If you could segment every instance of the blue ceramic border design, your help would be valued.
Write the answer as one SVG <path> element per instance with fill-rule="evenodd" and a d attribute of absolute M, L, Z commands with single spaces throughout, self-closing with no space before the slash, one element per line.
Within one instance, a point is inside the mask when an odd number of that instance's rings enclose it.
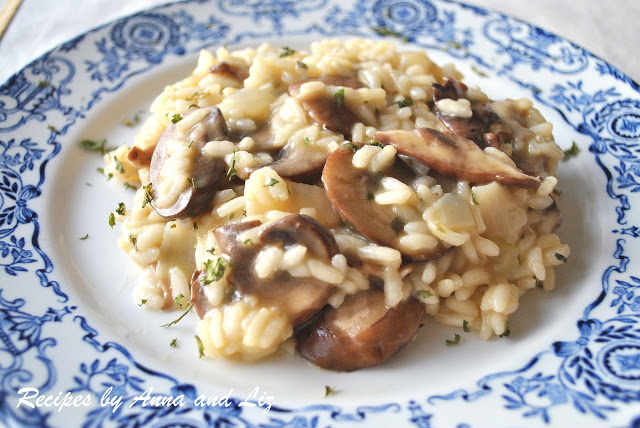
<path fill-rule="evenodd" d="M 81 330 L 88 355 L 75 371 L 71 393 L 91 395 L 97 403 L 110 386 L 112 395 L 130 398 L 143 392 L 153 382 L 155 393 L 186 397 L 187 406 L 158 408 L 121 406 L 115 413 L 108 407 L 91 407 L 81 417 L 81 426 L 219 426 L 310 427 L 360 422 L 366 426 L 381 415 L 419 427 L 437 426 L 440 403 L 475 403 L 491 398 L 526 423 L 552 424 L 557 408 L 570 408 L 597 421 L 607 421 L 619 408 L 640 402 L 640 277 L 632 269 L 630 249 L 640 236 L 640 227 L 629 214 L 640 190 L 640 103 L 638 84 L 603 61 L 552 34 L 515 19 L 479 8 L 441 0 L 359 0 L 351 3 L 328 0 L 271 0 L 267 1 L 199 0 L 172 5 L 132 15 L 79 37 L 44 55 L 0 86 L 0 266 L 4 278 L 0 293 L 0 420 L 11 426 L 55 426 L 55 410 L 16 408 L 17 385 L 27 382 L 44 392 L 53 390 L 61 375 L 50 355 L 60 340 L 58 324 Z M 63 286 L 50 278 L 55 268 L 39 245 L 40 220 L 31 203 L 45 192 L 46 166 L 60 151 L 64 135 L 110 93 L 120 90 L 134 76 L 160 66 L 167 57 L 186 55 L 207 46 L 271 36 L 314 34 L 320 36 L 341 34 L 377 37 L 375 27 L 388 29 L 416 44 L 432 49 L 444 49 L 452 56 L 485 68 L 526 88 L 539 101 L 557 110 L 571 127 L 591 141 L 588 151 L 607 179 L 606 193 L 616 204 L 617 227 L 610 231 L 618 243 L 608 268 L 602 274 L 602 286 L 577 322 L 575 338 L 559 338 L 546 349 L 539 350 L 523 368 L 484 376 L 473 390 L 459 390 L 405 402 L 347 409 L 331 405 L 314 405 L 298 409 L 272 408 L 268 415 L 257 409 L 238 407 L 239 399 L 231 399 L 233 406 L 200 408 L 193 405 L 198 388 L 138 364 L 130 352 L 116 343 L 104 342 L 78 307 L 70 305 Z M 26 292 L 5 285 L 26 282 L 25 290 L 50 293 L 45 306 L 24 299 Z M 71 84 L 78 79 L 87 80 L 92 95 L 82 102 L 72 97 Z M 534 82 L 518 80 L 520 70 L 535 71 L 540 78 Z M 597 88 L 585 82 L 584 74 L 597 74 L 601 79 Z M 78 48 L 88 44 L 95 47 L 89 58 L 80 57 Z M 474 25 L 465 26 L 459 15 L 471 15 Z M 227 18 L 240 20 L 248 25 L 226 25 Z M 461 420 L 458 427 L 470 426 Z"/>

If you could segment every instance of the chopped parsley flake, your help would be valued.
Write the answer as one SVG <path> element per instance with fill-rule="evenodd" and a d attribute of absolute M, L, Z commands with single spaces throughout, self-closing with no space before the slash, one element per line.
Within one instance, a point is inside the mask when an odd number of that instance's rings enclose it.
<path fill-rule="evenodd" d="M 369 145 L 371 145 L 383 148 L 386 146 L 384 144 L 375 140 L 371 140 L 369 143 Z"/>
<path fill-rule="evenodd" d="M 137 187 L 127 182 L 124 182 L 124 185 L 125 189 L 133 190 L 137 190 Z"/>
<path fill-rule="evenodd" d="M 342 88 L 338 90 L 337 90 L 335 94 L 334 93 L 334 98 L 338 104 L 339 107 L 342 107 L 344 105 L 345 99 L 345 90 L 346 89 Z"/>
<path fill-rule="evenodd" d="M 137 243 L 137 238 L 135 235 L 131 234 L 129 234 L 129 240 L 132 244 L 136 252 L 137 250 L 138 252 Z"/>
<path fill-rule="evenodd" d="M 303 142 L 305 143 L 303 144 L 308 144 L 310 141 L 309 137 L 304 137 Z"/>
<path fill-rule="evenodd" d="M 356 152 L 358 149 L 359 148 L 352 143 L 350 142 L 346 142 L 348 143 L 344 143 L 343 146 L 349 149 L 350 149 L 354 152 Z"/>
<path fill-rule="evenodd" d="M 235 170 L 235 166 L 236 160 L 235 158 L 236 152 L 234 151 L 231 158 L 231 162 L 229 168 L 227 172 L 228 179 L 230 180 L 235 176 L 237 175 Z"/>
<path fill-rule="evenodd" d="M 271 187 L 280 182 L 276 179 L 275 178 L 271 178 L 269 182 L 262 186 L 265 187 Z"/>
<path fill-rule="evenodd" d="M 133 117 L 133 119 L 129 119 L 128 117 L 124 116 L 122 117 L 122 121 L 121 121 L 124 126 L 130 127 L 134 127 L 138 124 L 140 123 L 140 114 L 138 111 Z"/>
<path fill-rule="evenodd" d="M 199 358 L 202 358 L 204 355 L 204 348 L 201 340 L 199 336 L 197 335 L 194 336 L 197 344 L 198 350 Z"/>
<path fill-rule="evenodd" d="M 125 169 L 124 166 L 120 160 L 115 156 L 114 155 L 113 160 L 115 164 L 115 168 L 120 174 L 124 174 L 125 173 Z"/>
<path fill-rule="evenodd" d="M 510 334 L 511 333 L 510 330 L 508 320 L 505 324 L 505 328 L 504 332 L 498 337 L 508 337 Z"/>
<path fill-rule="evenodd" d="M 464 320 L 463 321 L 463 331 L 468 333 L 471 332 L 471 328 L 470 330 L 468 321 Z"/>
<path fill-rule="evenodd" d="M 144 196 L 142 204 L 142 208 L 145 208 L 147 204 L 151 202 L 153 199 L 152 192 L 151 194 L 152 185 L 153 184 L 149 183 L 143 187 L 144 191 Z"/>
<path fill-rule="evenodd" d="M 396 104 L 401 108 L 414 105 L 413 104 L 413 101 L 410 99 L 403 99 L 405 100 L 397 101 Z"/>
<path fill-rule="evenodd" d="M 146 304 L 147 303 L 147 299 L 141 299 L 140 304 L 139 302 L 138 306 L 142 306 Z"/>
<path fill-rule="evenodd" d="M 180 294 L 174 298 L 174 303 L 178 306 L 182 306 L 182 305 L 181 301 L 183 297 L 184 299 L 184 295 L 182 293 Z"/>
<path fill-rule="evenodd" d="M 434 295 L 431 291 L 427 290 L 418 290 L 416 293 L 418 297 L 425 298 L 426 298 L 430 297 Z"/>
<path fill-rule="evenodd" d="M 161 327 L 170 327 L 170 326 L 175 324 L 182 320 L 193 307 L 193 303 L 191 302 L 189 302 L 189 303 L 186 310 L 176 319 L 166 324 L 161 325 Z"/>
<path fill-rule="evenodd" d="M 308 67 L 305 63 L 301 61 L 297 61 L 296 65 L 300 68 L 307 69 Z"/>
<path fill-rule="evenodd" d="M 179 113 L 175 113 L 172 117 L 171 121 L 175 124 L 181 120 L 183 119 L 181 115 Z"/>
<path fill-rule="evenodd" d="M 385 37 L 389 36 L 398 38 L 405 42 L 409 42 L 409 37 L 400 33 L 397 32 L 381 26 L 377 26 L 371 28 L 374 32 L 381 36 Z"/>
<path fill-rule="evenodd" d="M 554 251 L 553 255 L 556 259 L 564 263 L 568 262 L 567 261 L 567 257 L 559 253 L 555 252 Z"/>
<path fill-rule="evenodd" d="M 113 212 L 109 214 L 108 223 L 109 225 L 112 229 L 115 225 L 115 216 Z"/>
<path fill-rule="evenodd" d="M 452 47 L 456 49 L 458 49 L 462 48 L 462 45 L 456 41 L 450 40 L 446 42 L 448 43 L 447 44 Z"/>
<path fill-rule="evenodd" d="M 567 161 L 569 159 L 578 155 L 580 151 L 579 147 L 578 146 L 574 140 L 570 149 L 564 150 L 564 156 L 563 161 Z"/>
<path fill-rule="evenodd" d="M 297 51 L 285 46 L 280 49 L 282 49 L 279 56 L 281 58 L 289 56 L 294 54 Z"/>
<path fill-rule="evenodd" d="M 85 240 L 89 238 L 89 234 L 87 233 L 86 235 L 78 239 L 82 240 Z"/>
<path fill-rule="evenodd" d="M 482 77 L 488 77 L 488 75 L 484 72 L 478 68 L 474 65 L 471 66 L 472 71 L 473 71 L 478 75 Z"/>
<path fill-rule="evenodd" d="M 188 177 L 187 180 L 189 184 L 192 188 L 195 188 L 195 179 L 191 177 Z"/>
<path fill-rule="evenodd" d="M 250 239 L 248 239 L 244 241 L 243 244 L 244 245 L 253 245 L 253 241 Z"/>
<path fill-rule="evenodd" d="M 103 168 L 99 167 L 95 169 L 98 171 L 96 172 L 98 172 L 104 176 L 105 176 L 105 172 Z M 107 181 L 108 181 L 113 178 L 113 174 L 111 173 L 107 174 L 106 175 Z"/>
<path fill-rule="evenodd" d="M 325 393 L 324 397 L 326 398 L 331 395 L 336 394 L 336 389 L 329 386 L 325 386 Z"/>
<path fill-rule="evenodd" d="M 404 220 L 399 217 L 394 217 L 396 218 L 393 218 L 390 225 L 392 229 L 397 234 L 399 234 L 403 229 L 405 225 L 405 224 Z"/>
<path fill-rule="evenodd" d="M 37 82 L 37 86 L 41 88 L 44 88 L 50 86 L 50 83 L 48 81 L 44 80 L 40 80 Z"/>
<path fill-rule="evenodd" d="M 116 213 L 119 215 L 125 215 L 126 211 L 126 208 L 124 203 L 123 202 L 119 202 L 118 204 L 118 208 L 116 209 Z"/>
<path fill-rule="evenodd" d="M 177 338 L 175 338 L 171 341 L 170 346 L 172 347 L 176 347 L 177 345 Z"/>
<path fill-rule="evenodd" d="M 449 346 L 455 345 L 459 343 L 460 341 L 460 335 L 456 333 L 453 340 L 446 340 L 446 345 Z"/>
<path fill-rule="evenodd" d="M 214 266 L 212 259 L 205 262 L 205 277 L 202 281 L 203 285 L 207 285 L 222 278 L 224 274 L 226 266 L 226 262 L 222 258 L 218 258 Z"/>
<path fill-rule="evenodd" d="M 103 139 L 99 141 L 96 141 L 88 139 L 82 139 L 79 144 L 83 148 L 90 151 L 97 151 L 103 154 L 110 150 L 106 148 L 107 139 Z"/>
<path fill-rule="evenodd" d="M 375 199 L 375 195 L 374 194 L 369 192 L 369 193 L 366 194 L 366 199 L 369 201 L 371 201 Z"/>

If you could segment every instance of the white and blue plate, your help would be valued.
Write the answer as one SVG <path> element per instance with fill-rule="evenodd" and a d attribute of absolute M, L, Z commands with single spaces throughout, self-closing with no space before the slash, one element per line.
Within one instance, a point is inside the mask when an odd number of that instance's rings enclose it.
<path fill-rule="evenodd" d="M 526 23 L 485 9 L 443 0 L 214 0 L 182 2 L 135 14 L 79 36 L 37 59 L 0 86 L 0 423 L 12 427 L 255 427 L 398 426 L 437 427 L 640 426 L 640 96 L 638 84 L 605 62 L 568 41 Z M 311 41 L 329 37 L 386 37 L 404 47 L 424 47 L 438 64 L 452 62 L 465 74 L 467 84 L 479 84 L 493 99 L 529 97 L 555 127 L 554 136 L 564 150 L 577 143 L 579 154 L 558 166 L 563 222 L 558 235 L 573 248 L 569 262 L 557 270 L 557 287 L 553 292 L 533 291 L 525 296 L 510 323 L 511 336 L 484 342 L 471 334 L 426 322 L 415 341 L 382 366 L 345 374 L 319 370 L 295 355 L 251 365 L 200 359 L 194 335 L 195 314 L 170 327 L 159 327 L 179 314 L 146 310 L 131 298 L 135 274 L 125 254 L 117 248 L 118 226 L 111 230 L 106 219 L 120 201 L 130 203 L 133 192 L 97 173 L 101 158 L 78 147 L 80 139 L 108 140 L 109 146 L 131 143 L 137 129 L 121 124 L 147 108 L 163 87 L 189 74 L 202 48 L 258 46 L 262 41 L 303 50 Z M 462 336 L 457 346 L 446 346 L 456 333 Z"/>

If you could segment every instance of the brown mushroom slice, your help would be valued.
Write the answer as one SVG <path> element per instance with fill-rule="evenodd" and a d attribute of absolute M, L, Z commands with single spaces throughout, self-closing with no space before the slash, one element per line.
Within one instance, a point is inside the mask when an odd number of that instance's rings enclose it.
<path fill-rule="evenodd" d="M 481 184 L 496 181 L 504 185 L 525 188 L 537 188 L 540 184 L 540 180 L 527 174 L 493 156 L 486 153 L 470 140 L 452 133 L 442 133 L 436 130 L 428 128 L 420 128 L 410 131 L 397 130 L 387 131 L 379 131 L 374 136 L 375 140 L 385 144 L 392 144 L 401 153 L 413 157 L 439 173 L 473 183 Z"/>
<path fill-rule="evenodd" d="M 311 183 L 316 182 L 320 175 L 329 153 L 326 149 L 310 144 L 301 144 L 289 144 L 282 149 L 278 153 L 274 162 L 266 164 L 244 168 L 237 170 L 238 177 L 244 180 L 248 179 L 253 172 L 259 169 L 267 166 L 276 171 L 279 176 L 300 182 Z"/>
<path fill-rule="evenodd" d="M 311 118 L 316 124 L 321 125 L 327 129 L 342 134 L 347 140 L 351 140 L 351 130 L 354 124 L 360 121 L 357 115 L 352 111 L 342 102 L 338 102 L 335 96 L 326 94 L 319 94 L 316 96 L 301 98 L 300 90 L 301 86 L 305 83 L 316 81 L 320 81 L 324 83 L 328 86 L 336 86 L 347 87 L 355 89 L 362 88 L 364 85 L 357 80 L 345 77 L 319 77 L 292 82 L 289 87 L 289 92 L 292 97 L 299 99 Z"/>
<path fill-rule="evenodd" d="M 278 306 L 287 313 L 294 326 L 306 322 L 322 309 L 327 302 L 333 285 L 313 277 L 295 277 L 284 271 L 276 271 L 270 278 L 260 278 L 255 269 L 255 261 L 260 251 L 268 245 L 280 245 L 286 248 L 292 245 L 301 244 L 307 247 L 307 251 L 315 258 L 330 263 L 331 258 L 338 253 L 338 247 L 331 233 L 318 222 L 309 216 L 293 214 L 266 226 L 260 233 L 260 243 L 249 243 L 239 242 L 238 237 L 242 232 L 252 227 L 244 223 L 229 225 L 218 228 L 213 232 L 221 252 L 229 261 L 232 267 L 228 280 L 234 287 L 239 296 L 256 296 L 262 304 Z"/>
<path fill-rule="evenodd" d="M 156 144 L 153 144 L 143 149 L 137 146 L 132 147 L 127 153 L 127 160 L 133 165 L 138 168 L 143 167 L 149 167 L 151 162 L 152 157 L 155 150 Z"/>
<path fill-rule="evenodd" d="M 226 178 L 226 164 L 223 158 L 206 156 L 203 152 L 203 148 L 208 141 L 225 139 L 228 133 L 226 122 L 220 111 L 217 107 L 208 107 L 209 112 L 203 120 L 187 131 L 181 131 L 177 128 L 177 124 L 170 124 L 159 138 L 150 163 L 151 200 L 151 204 L 158 214 L 166 218 L 181 218 L 199 215 L 209 209 L 214 195 Z M 174 141 L 189 141 L 193 156 L 189 173 L 190 179 L 190 185 L 186 186 L 171 206 L 161 207 L 156 202 L 158 188 L 164 164 L 169 159 L 168 146 Z"/>
<path fill-rule="evenodd" d="M 459 100 L 461 98 L 465 98 L 467 91 L 467 86 L 453 78 L 445 77 L 444 84 L 432 84 L 434 108 L 438 116 L 452 132 L 474 142 L 482 148 L 489 146 L 499 148 L 501 144 L 510 140 L 511 134 L 510 130 L 503 122 L 497 114 L 490 109 L 487 103 L 483 102 L 471 102 L 472 117 L 468 118 L 460 117 L 445 113 L 438 108 L 437 102 L 443 99 Z"/>
<path fill-rule="evenodd" d="M 239 62 L 231 62 L 223 61 L 209 68 L 209 73 L 220 75 L 234 80 L 243 81 L 249 77 L 249 67 L 247 64 Z"/>
<path fill-rule="evenodd" d="M 342 147 L 333 152 L 327 160 L 323 171 L 322 178 L 328 198 L 340 216 L 368 239 L 376 244 L 391 247 L 399 250 L 404 255 L 414 260 L 425 260 L 434 258 L 442 253 L 443 247 L 439 244 L 433 248 L 428 248 L 412 251 L 402 248 L 399 242 L 399 231 L 394 226 L 398 218 L 391 205 L 381 205 L 370 199 L 380 186 L 381 175 L 372 173 L 366 168 L 360 169 L 355 167 L 352 162 L 354 153 L 351 149 Z"/>
<path fill-rule="evenodd" d="M 340 371 L 351 371 L 380 364 L 395 354 L 414 338 L 421 324 L 425 311 L 425 306 L 414 298 L 403 301 L 393 308 L 386 308 L 384 291 L 374 289 L 348 296 L 338 309 L 329 307 L 316 319 L 306 325 L 296 333 L 296 349 L 306 359 L 315 365 L 331 370 Z"/>

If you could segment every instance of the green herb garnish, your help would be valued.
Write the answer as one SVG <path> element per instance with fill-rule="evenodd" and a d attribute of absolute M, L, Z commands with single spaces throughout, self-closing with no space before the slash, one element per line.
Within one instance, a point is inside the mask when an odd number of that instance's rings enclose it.
<path fill-rule="evenodd" d="M 189 177 L 188 176 L 187 181 L 192 188 L 195 188 L 195 179 L 191 177 Z"/>
<path fill-rule="evenodd" d="M 472 71 L 473 71 L 478 75 L 482 77 L 488 77 L 488 75 L 474 65 L 471 66 Z"/>
<path fill-rule="evenodd" d="M 344 105 L 345 99 L 345 90 L 346 89 L 342 88 L 338 90 L 337 90 L 335 94 L 334 93 L 334 98 L 340 108 L 341 107 Z"/>
<path fill-rule="evenodd" d="M 418 297 L 425 298 L 426 298 L 430 297 L 434 295 L 431 291 L 427 290 L 418 290 L 416 293 Z"/>
<path fill-rule="evenodd" d="M 279 180 L 272 178 L 271 178 L 269 182 L 266 184 L 262 186 L 265 187 L 271 187 L 280 182 L 279 181 Z"/>
<path fill-rule="evenodd" d="M 199 358 L 202 358 L 204 355 L 204 348 L 201 340 L 198 335 L 196 335 L 194 336 L 197 344 L 198 350 Z"/>
<path fill-rule="evenodd" d="M 296 66 L 297 64 L 297 67 L 305 69 L 308 69 L 308 67 L 305 63 L 301 61 L 297 61 Z"/>
<path fill-rule="evenodd" d="M 563 161 L 567 161 L 569 159 L 578 155 L 580 151 L 580 149 L 576 143 L 574 140 L 570 149 L 564 150 L 564 156 Z"/>
<path fill-rule="evenodd" d="M 446 340 L 446 345 L 449 346 L 455 345 L 459 343 L 460 341 L 460 335 L 456 333 L 453 340 Z"/>
<path fill-rule="evenodd" d="M 390 225 L 392 229 L 397 234 L 399 234 L 403 229 L 405 225 L 405 221 L 399 217 L 394 217 L 396 218 L 393 218 Z"/>
<path fill-rule="evenodd" d="M 125 169 L 124 166 L 121 161 L 120 162 L 116 156 L 113 156 L 113 160 L 115 164 L 115 168 L 120 174 L 124 174 L 125 173 Z"/>
<path fill-rule="evenodd" d="M 124 203 L 123 202 L 119 202 L 118 205 L 118 207 L 115 212 L 119 215 L 125 215 L 126 211 L 126 208 Z"/>
<path fill-rule="evenodd" d="M 310 141 L 309 137 L 304 137 L 303 142 L 304 144 L 308 144 Z"/>
<path fill-rule="evenodd" d="M 297 51 L 285 46 L 280 49 L 282 49 L 279 56 L 281 58 L 289 56 L 294 54 Z"/>
<path fill-rule="evenodd" d="M 479 204 L 478 199 L 477 201 L 477 197 L 475 193 L 475 192 L 472 191 L 471 194 L 472 201 L 473 205 L 474 205 L 478 206 Z"/>
<path fill-rule="evenodd" d="M 246 239 L 243 243 L 243 245 L 253 245 L 253 241 L 250 239 Z"/>
<path fill-rule="evenodd" d="M 181 307 L 182 305 L 181 301 L 184 296 L 182 293 L 180 294 L 174 298 L 174 304 Z"/>
<path fill-rule="evenodd" d="M 380 148 L 384 148 L 385 146 L 384 144 L 375 140 L 371 140 L 369 143 L 369 145 L 380 147 Z"/>
<path fill-rule="evenodd" d="M 203 285 L 207 285 L 222 278 L 224 274 L 226 266 L 226 262 L 222 258 L 218 258 L 214 266 L 212 259 L 205 261 L 205 277 L 202 281 Z"/>
<path fill-rule="evenodd" d="M 111 212 L 108 219 L 108 223 L 111 228 L 113 228 L 115 225 L 115 216 L 113 212 Z"/>
<path fill-rule="evenodd" d="M 137 250 L 138 252 L 137 243 L 137 238 L 135 235 L 131 234 L 129 234 L 129 240 L 132 244 L 136 252 Z"/>
<path fill-rule="evenodd" d="M 374 194 L 369 192 L 369 193 L 366 194 L 366 199 L 369 201 L 371 201 L 375 199 L 375 195 Z"/>
<path fill-rule="evenodd" d="M 413 101 L 410 99 L 403 99 L 405 100 L 397 101 L 396 104 L 401 108 L 414 105 L 413 104 Z"/>
<path fill-rule="evenodd" d="M 175 338 L 171 341 L 170 346 L 172 347 L 176 347 L 177 345 L 177 338 Z"/>
<path fill-rule="evenodd" d="M 567 261 L 567 257 L 559 253 L 555 252 L 554 251 L 553 255 L 556 259 L 564 263 L 568 262 Z"/>
<path fill-rule="evenodd" d="M 86 235 L 78 239 L 82 240 L 85 240 L 89 238 L 89 234 L 87 233 Z"/>
<path fill-rule="evenodd" d="M 468 333 L 472 331 L 471 330 L 469 327 L 468 321 L 464 320 L 463 321 L 463 331 Z"/>
<path fill-rule="evenodd" d="M 148 203 L 149 203 L 153 200 L 153 196 L 151 192 L 152 189 L 152 185 L 153 184 L 149 183 L 143 187 L 144 191 L 144 195 L 142 204 L 142 208 L 145 208 Z"/>
<path fill-rule="evenodd" d="M 141 299 L 140 304 L 139 302 L 138 306 L 142 306 L 146 304 L 147 303 L 147 299 Z"/>
<path fill-rule="evenodd" d="M 107 139 L 103 139 L 99 141 L 96 141 L 88 139 L 82 139 L 79 144 L 83 148 L 90 151 L 98 151 L 103 154 L 109 151 L 106 147 Z"/>
<path fill-rule="evenodd" d="M 398 38 L 405 42 L 409 42 L 409 38 L 408 36 L 389 29 L 385 27 L 379 26 L 375 26 L 377 27 L 371 27 L 372 30 L 379 35 L 385 37 L 389 36 Z"/>
<path fill-rule="evenodd" d="M 179 113 L 175 113 L 172 117 L 171 121 L 175 124 L 181 120 L 183 119 L 181 115 Z"/>
<path fill-rule="evenodd" d="M 353 150 L 351 151 L 356 152 L 358 149 L 357 145 L 356 147 L 352 142 L 348 142 L 341 145 L 347 148 Z"/>
<path fill-rule="evenodd" d="M 329 386 L 325 386 L 325 393 L 324 397 L 326 398 L 331 395 L 335 394 L 337 392 L 336 389 L 333 388 Z"/>
<path fill-rule="evenodd" d="M 237 175 L 235 169 L 235 165 L 236 161 L 235 157 L 236 153 L 235 150 L 232 155 L 231 162 L 229 168 L 227 172 L 228 179 L 230 180 L 235 176 Z"/>
<path fill-rule="evenodd" d="M 508 321 L 506 321 L 505 324 L 505 331 L 498 337 L 507 337 L 511 334 Z"/>
<path fill-rule="evenodd" d="M 186 310 L 176 319 L 166 324 L 161 325 L 161 327 L 170 327 L 170 326 L 175 324 L 182 320 L 193 307 L 193 303 L 191 302 L 189 302 L 189 303 Z"/>
<path fill-rule="evenodd" d="M 125 189 L 132 190 L 137 190 L 137 187 L 130 184 L 131 183 L 125 182 L 124 181 L 124 185 Z"/>
<path fill-rule="evenodd" d="M 124 126 L 131 127 L 135 127 L 140 121 L 140 113 L 138 112 L 134 115 L 133 119 L 129 119 L 128 117 L 124 116 L 122 117 L 122 121 L 121 121 Z"/>

